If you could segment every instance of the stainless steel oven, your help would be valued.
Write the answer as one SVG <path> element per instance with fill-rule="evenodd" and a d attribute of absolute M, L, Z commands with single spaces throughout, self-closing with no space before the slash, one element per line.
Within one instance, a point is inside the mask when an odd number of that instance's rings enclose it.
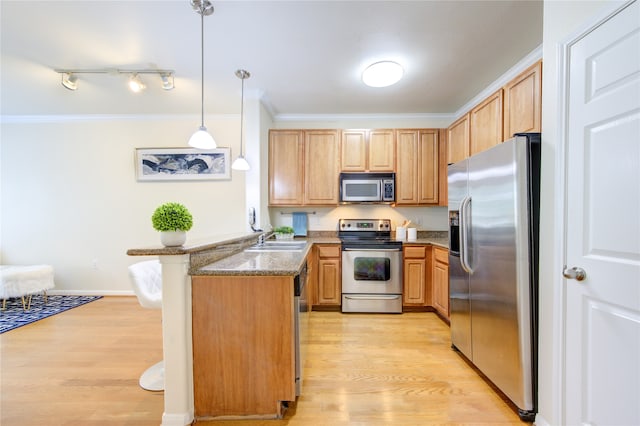
<path fill-rule="evenodd" d="M 402 313 L 402 242 L 390 240 L 390 219 L 341 219 L 339 223 L 339 236 L 342 242 L 342 312 Z"/>

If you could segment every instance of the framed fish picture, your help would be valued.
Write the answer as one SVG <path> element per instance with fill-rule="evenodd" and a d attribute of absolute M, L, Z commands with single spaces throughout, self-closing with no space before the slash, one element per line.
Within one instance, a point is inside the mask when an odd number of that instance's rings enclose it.
<path fill-rule="evenodd" d="M 230 179 L 230 148 L 221 148 L 206 150 L 187 148 L 137 148 L 136 153 L 136 173 L 138 181 L 165 181 L 188 180 L 215 180 Z"/>

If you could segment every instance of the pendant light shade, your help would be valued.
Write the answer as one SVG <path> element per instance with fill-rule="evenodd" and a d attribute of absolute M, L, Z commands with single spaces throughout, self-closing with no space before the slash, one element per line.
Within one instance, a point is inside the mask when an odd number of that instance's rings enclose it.
<path fill-rule="evenodd" d="M 212 14 L 214 10 L 212 5 L 209 0 L 192 0 L 191 4 L 193 8 L 201 17 L 201 124 L 199 128 L 190 138 L 188 142 L 189 146 L 200 149 L 215 149 L 217 146 L 213 138 L 208 132 L 204 124 L 204 17 Z"/>
<path fill-rule="evenodd" d="M 240 142 L 240 154 L 232 164 L 232 169 L 237 170 L 245 171 L 250 169 L 250 165 L 246 160 L 243 155 L 243 116 L 244 94 L 244 80 L 250 77 L 250 73 L 245 70 L 240 69 L 235 72 L 236 76 L 242 80 L 241 99 L 241 111 Z"/>

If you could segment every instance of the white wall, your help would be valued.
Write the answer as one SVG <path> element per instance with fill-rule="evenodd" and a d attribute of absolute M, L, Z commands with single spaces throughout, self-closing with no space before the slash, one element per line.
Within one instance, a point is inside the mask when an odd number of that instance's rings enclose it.
<path fill-rule="evenodd" d="M 4 264 L 50 264 L 54 266 L 56 289 L 74 292 L 116 294 L 131 291 L 126 266 L 143 258 L 126 256 L 127 249 L 159 245 L 159 234 L 152 228 L 150 217 L 159 204 L 169 201 L 181 202 L 189 208 L 194 217 L 194 226 L 188 234 L 188 241 L 207 236 L 245 231 L 245 173 L 232 171 L 232 180 L 173 182 L 140 182 L 136 180 L 134 164 L 135 149 L 146 147 L 187 147 L 187 140 L 198 124 L 192 117 L 134 117 L 52 117 L 48 119 L 25 118 L 3 121 L 1 132 L 1 193 L 2 197 L 0 262 Z M 232 158 L 239 153 L 239 115 L 205 117 L 205 122 L 220 146 L 231 147 Z"/>
<path fill-rule="evenodd" d="M 539 389 L 538 395 L 539 405 L 539 414 L 535 422 L 540 425 L 550 424 L 559 425 L 564 423 L 562 409 L 563 391 L 561 387 L 562 359 L 558 356 L 564 343 L 561 338 L 563 307 L 560 275 L 562 254 L 557 247 L 557 239 L 561 237 L 558 231 L 560 224 L 555 221 L 559 201 L 556 193 L 559 175 L 563 173 L 564 165 L 558 162 L 559 90 L 559 73 L 558 52 L 559 46 L 597 16 L 621 2 L 607 1 L 568 1 L 546 0 L 544 4 L 543 59 L 542 150 L 540 267 L 540 284 Z"/>

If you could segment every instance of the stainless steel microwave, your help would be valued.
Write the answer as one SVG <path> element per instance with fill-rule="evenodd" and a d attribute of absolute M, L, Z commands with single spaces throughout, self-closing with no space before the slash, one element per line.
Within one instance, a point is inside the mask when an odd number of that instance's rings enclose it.
<path fill-rule="evenodd" d="M 345 203 L 391 203 L 395 202 L 395 173 L 340 173 L 340 202 Z"/>

